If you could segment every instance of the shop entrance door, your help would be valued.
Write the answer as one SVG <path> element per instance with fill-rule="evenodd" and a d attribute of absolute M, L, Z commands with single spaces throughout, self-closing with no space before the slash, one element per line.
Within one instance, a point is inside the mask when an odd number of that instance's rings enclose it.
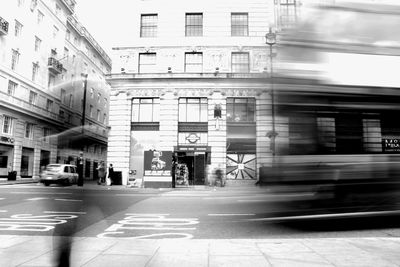
<path fill-rule="evenodd" d="M 194 185 L 204 185 L 205 183 L 205 162 L 206 164 L 205 158 L 205 154 L 200 154 L 195 153 L 194 158 Z"/>

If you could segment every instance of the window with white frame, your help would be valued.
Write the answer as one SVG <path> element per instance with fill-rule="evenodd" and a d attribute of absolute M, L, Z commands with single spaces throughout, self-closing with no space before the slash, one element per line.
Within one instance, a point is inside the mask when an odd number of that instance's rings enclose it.
<path fill-rule="evenodd" d="M 69 57 L 69 49 L 65 47 L 64 48 L 64 54 L 63 56 L 67 61 Z"/>
<path fill-rule="evenodd" d="M 59 16 L 61 13 L 61 8 L 57 3 L 56 5 L 55 12 L 56 16 Z"/>
<path fill-rule="evenodd" d="M 237 73 L 245 73 L 249 72 L 249 53 L 245 52 L 233 52 L 232 55 L 231 62 L 232 72 Z"/>
<path fill-rule="evenodd" d="M 132 99 L 132 117 L 131 121 L 134 122 L 158 122 L 159 120 L 159 107 L 160 105 L 159 98 L 136 98 Z M 106 118 L 106 114 L 104 114 L 104 118 Z"/>
<path fill-rule="evenodd" d="M 32 63 L 32 81 L 36 81 L 38 75 L 39 69 L 39 64 L 37 63 Z"/>
<path fill-rule="evenodd" d="M 103 115 L 103 124 L 106 124 L 107 116 L 107 115 L 105 112 Z"/>
<path fill-rule="evenodd" d="M 65 104 L 65 100 L 66 92 L 64 89 L 61 89 L 60 96 L 60 100 L 62 104 Z"/>
<path fill-rule="evenodd" d="M 3 115 L 3 122 L 2 133 L 5 134 L 11 135 L 13 131 L 13 129 L 14 119 L 12 117 L 5 115 Z"/>
<path fill-rule="evenodd" d="M 208 109 L 207 98 L 179 98 L 179 122 L 207 122 L 208 120 Z"/>
<path fill-rule="evenodd" d="M 29 103 L 33 105 L 36 105 L 37 103 L 37 93 L 33 91 L 30 91 L 29 96 Z"/>
<path fill-rule="evenodd" d="M 11 67 L 12 70 L 16 70 L 19 60 L 19 58 L 20 54 L 18 50 L 16 50 L 12 49 Z"/>
<path fill-rule="evenodd" d="M 49 72 L 48 84 L 48 88 L 53 88 L 55 84 L 55 79 L 56 79 L 55 75 L 54 75 L 50 73 Z"/>
<path fill-rule="evenodd" d="M 14 33 L 15 37 L 19 37 L 22 33 L 22 28 L 23 26 L 19 21 L 15 20 L 15 29 Z"/>
<path fill-rule="evenodd" d="M 33 139 L 33 129 L 34 125 L 31 123 L 25 123 L 25 135 L 24 137 L 28 139 Z"/>
<path fill-rule="evenodd" d="M 8 89 L 7 91 L 8 95 L 14 95 L 17 87 L 18 85 L 18 84 L 10 80 L 9 79 L 8 85 Z"/>
<path fill-rule="evenodd" d="M 98 104 L 100 104 L 101 98 L 101 93 L 98 93 L 98 97 L 97 100 Z"/>
<path fill-rule="evenodd" d="M 59 30 L 56 26 L 53 26 L 53 39 L 56 39 L 58 34 Z"/>
<path fill-rule="evenodd" d="M 66 35 L 65 39 L 69 41 L 71 37 L 71 33 L 70 30 L 68 30 L 66 31 Z"/>
<path fill-rule="evenodd" d="M 248 13 L 231 13 L 231 36 L 248 36 Z"/>
<path fill-rule="evenodd" d="M 51 130 L 48 128 L 43 128 L 43 138 L 44 142 L 48 142 L 47 143 L 50 141 Z"/>
<path fill-rule="evenodd" d="M 92 86 L 90 89 L 90 96 L 93 100 L 94 96 L 94 89 Z"/>
<path fill-rule="evenodd" d="M 203 54 L 200 52 L 187 52 L 189 53 L 185 53 L 185 72 L 192 72 L 201 73 L 203 69 Z"/>
<path fill-rule="evenodd" d="M 37 53 L 39 51 L 41 46 L 41 41 L 42 43 L 41 39 L 36 36 L 35 37 L 35 45 L 34 49 Z"/>
<path fill-rule="evenodd" d="M 227 98 L 227 103 L 226 107 L 227 111 L 227 121 L 230 122 L 254 122 L 255 120 L 255 98 Z"/>
<path fill-rule="evenodd" d="M 99 120 L 100 122 L 100 115 L 101 113 L 99 109 L 97 109 L 97 118 L 96 116 L 98 122 Z"/>
<path fill-rule="evenodd" d="M 42 22 L 44 18 L 44 14 L 40 11 L 38 9 L 37 14 L 37 24 L 41 24 L 41 22 Z"/>
<path fill-rule="evenodd" d="M 143 37 L 156 37 L 157 35 L 158 14 L 142 14 L 141 17 L 141 21 L 140 36 Z"/>
<path fill-rule="evenodd" d="M 140 53 L 139 56 L 139 73 L 153 73 L 155 72 L 156 64 L 156 53 Z"/>
<path fill-rule="evenodd" d="M 89 116 L 92 117 L 93 117 L 93 107 L 94 106 L 90 105 L 89 110 Z"/>
<path fill-rule="evenodd" d="M 49 99 L 47 99 L 46 106 L 46 110 L 51 112 L 53 109 L 53 101 Z"/>
<path fill-rule="evenodd" d="M 69 97 L 68 105 L 71 109 L 73 105 L 73 94 L 70 94 Z"/>
<path fill-rule="evenodd" d="M 188 36 L 203 36 L 203 14 L 201 13 L 186 13 L 185 20 L 185 35 Z"/>

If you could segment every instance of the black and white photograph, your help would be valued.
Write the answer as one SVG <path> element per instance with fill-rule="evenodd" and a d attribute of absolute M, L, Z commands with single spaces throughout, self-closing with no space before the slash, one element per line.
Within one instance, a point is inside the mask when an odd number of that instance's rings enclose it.
<path fill-rule="evenodd" d="M 400 267 L 400 0 L 394 0 L 2 0 L 0 6 L 0 267 L 7 267 L 264 267 Z"/>

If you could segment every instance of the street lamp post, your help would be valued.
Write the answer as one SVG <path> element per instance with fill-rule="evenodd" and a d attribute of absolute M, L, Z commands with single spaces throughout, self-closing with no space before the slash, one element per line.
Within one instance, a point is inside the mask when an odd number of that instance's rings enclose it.
<path fill-rule="evenodd" d="M 276 33 L 272 32 L 272 28 L 270 27 L 268 32 L 265 36 L 266 40 L 266 44 L 269 45 L 270 67 L 270 76 L 271 98 L 271 108 L 272 126 L 272 130 L 267 133 L 267 136 L 270 138 L 271 142 L 270 147 L 272 154 L 272 159 L 274 162 L 276 151 L 275 147 L 276 143 L 275 140 L 278 133 L 276 132 L 275 125 L 275 102 L 274 91 L 273 70 L 273 55 L 272 48 L 276 43 Z"/>
<path fill-rule="evenodd" d="M 83 173 L 84 157 L 83 159 L 84 144 L 83 139 L 84 141 L 84 128 L 85 124 L 86 108 L 86 98 L 87 84 L 88 74 L 81 74 L 84 79 L 83 88 L 83 97 L 82 106 L 83 104 L 82 111 L 81 126 L 82 138 L 81 143 L 82 145 L 77 164 L 78 180 L 78 186 L 83 186 L 83 180 L 84 182 Z"/>

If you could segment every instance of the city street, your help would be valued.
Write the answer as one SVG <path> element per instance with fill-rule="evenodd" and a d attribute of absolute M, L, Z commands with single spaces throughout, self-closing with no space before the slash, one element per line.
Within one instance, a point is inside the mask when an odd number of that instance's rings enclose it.
<path fill-rule="evenodd" d="M 46 187 L 40 184 L 6 185 L 0 187 L 0 233 L 8 235 L 72 235 L 76 237 L 120 238 L 124 237 L 145 239 L 154 238 L 233 239 L 298 238 L 329 237 L 400 237 L 399 216 L 392 216 L 349 218 L 342 218 L 339 214 L 328 220 L 317 216 L 288 218 L 279 216 L 279 209 L 276 203 L 283 199 L 300 197 L 295 194 L 271 194 L 264 188 L 211 188 L 207 187 L 174 189 L 149 189 L 127 188 L 123 186 L 99 186 L 91 182 L 81 188 L 74 185 L 65 187 L 57 185 Z"/>
<path fill-rule="evenodd" d="M 281 198 L 297 198 L 301 196 L 273 194 L 264 188 L 213 188 L 205 187 L 170 189 L 150 189 L 128 188 L 124 186 L 101 186 L 87 181 L 83 187 L 53 185 L 48 187 L 38 184 L 0 185 L 0 266 L 145 266 L 149 267 L 180 266 L 344 266 L 399 266 L 400 233 L 398 216 L 386 216 L 378 218 L 366 217 L 347 219 L 337 214 L 332 219 L 325 219 L 321 216 L 296 217 L 286 218 L 277 216 L 277 204 Z"/>

